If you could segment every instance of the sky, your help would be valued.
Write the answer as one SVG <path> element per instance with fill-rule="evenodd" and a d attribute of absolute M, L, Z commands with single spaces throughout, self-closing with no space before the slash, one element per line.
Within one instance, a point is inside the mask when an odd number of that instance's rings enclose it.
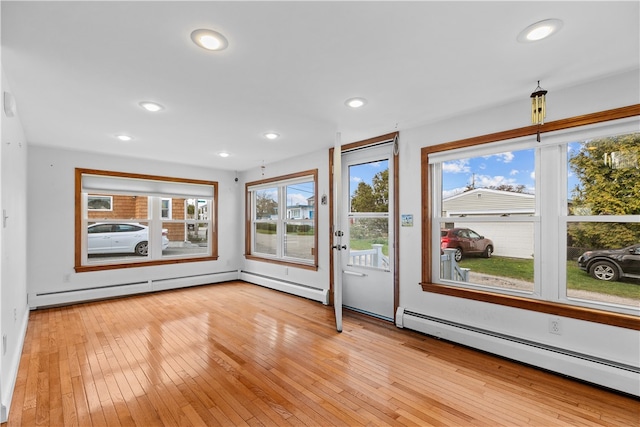
<path fill-rule="evenodd" d="M 451 197 L 464 191 L 467 186 L 473 184 L 475 188 L 495 187 L 503 184 L 515 186 L 524 185 L 526 193 L 535 194 L 535 148 L 517 151 L 511 151 L 490 155 L 452 161 L 443 163 L 443 198 Z M 568 167 L 568 186 L 569 194 L 578 182 L 572 171 Z M 567 144 L 569 157 L 576 154 L 580 149 L 582 142 Z"/>
<path fill-rule="evenodd" d="M 349 192 L 352 197 L 360 182 L 364 182 L 373 187 L 372 181 L 374 176 L 378 173 L 388 169 L 388 160 L 352 165 L 349 168 Z"/>
<path fill-rule="evenodd" d="M 463 159 L 443 163 L 443 199 L 463 192 L 468 185 L 474 184 L 476 188 L 494 187 L 504 184 L 515 186 L 524 185 L 527 193 L 534 194 L 535 190 L 535 149 L 511 151 L 485 156 Z M 349 191 L 352 197 L 360 181 L 371 185 L 374 175 L 388 168 L 388 160 L 366 163 L 349 166 Z M 293 185 L 288 196 L 288 204 L 306 204 L 306 199 L 313 192 L 312 188 L 304 185 Z M 567 146 L 570 155 L 578 152 L 582 143 L 572 143 Z M 568 187 L 571 191 L 577 182 L 570 170 Z M 292 191 L 299 189 L 303 191 Z"/>
<path fill-rule="evenodd" d="M 463 192 L 467 187 L 473 185 L 474 188 L 484 188 L 502 185 L 511 185 L 515 187 L 519 185 L 524 185 L 527 193 L 534 194 L 535 188 L 535 170 L 534 149 L 511 151 L 490 155 L 444 162 L 442 167 L 443 173 L 443 199 Z"/>

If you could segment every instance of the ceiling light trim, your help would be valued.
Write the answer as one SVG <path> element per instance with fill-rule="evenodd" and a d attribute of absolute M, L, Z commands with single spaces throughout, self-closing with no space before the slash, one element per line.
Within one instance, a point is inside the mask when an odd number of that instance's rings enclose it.
<path fill-rule="evenodd" d="M 533 43 L 547 38 L 558 32 L 563 26 L 563 20 L 552 18 L 539 21 L 527 27 L 517 35 L 517 41 L 521 43 Z"/>
<path fill-rule="evenodd" d="M 222 51 L 228 47 L 228 41 L 225 36 L 218 32 L 213 30 L 207 29 L 196 29 L 191 34 L 191 38 L 194 43 L 198 46 L 206 50 L 211 51 Z"/>
<path fill-rule="evenodd" d="M 132 141 L 134 138 L 131 136 L 127 134 L 116 134 L 115 137 L 116 138 L 121 141 L 126 142 Z"/>
<path fill-rule="evenodd" d="M 152 101 L 142 101 L 138 103 L 140 107 L 149 112 L 158 112 L 164 110 L 164 106 L 156 102 Z"/>
<path fill-rule="evenodd" d="M 360 108 L 366 105 L 368 102 L 365 98 L 359 97 L 352 97 L 354 98 L 350 98 L 345 101 L 345 105 L 351 108 L 356 109 Z"/>

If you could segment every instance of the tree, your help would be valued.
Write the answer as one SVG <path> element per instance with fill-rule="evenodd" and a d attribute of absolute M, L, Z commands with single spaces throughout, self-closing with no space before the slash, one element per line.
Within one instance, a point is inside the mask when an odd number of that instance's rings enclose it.
<path fill-rule="evenodd" d="M 364 182 L 359 183 L 351 199 L 351 211 L 364 213 L 367 212 L 388 212 L 389 188 L 388 173 L 388 169 L 375 174 L 370 185 Z M 376 242 L 381 243 L 386 242 L 386 237 L 388 234 L 388 219 L 384 218 L 361 218 L 350 226 L 351 239 L 363 239 L 368 240 L 372 243 Z"/>
<path fill-rule="evenodd" d="M 351 212 L 388 212 L 389 189 L 388 186 L 388 169 L 385 170 L 377 173 L 372 179 L 372 185 L 362 182 L 359 183 L 351 199 Z"/>
<path fill-rule="evenodd" d="M 278 203 L 270 197 L 270 196 L 266 191 L 256 192 L 256 219 L 271 219 L 273 215 L 277 215 L 278 211 Z"/>
<path fill-rule="evenodd" d="M 583 144 L 578 152 L 569 159 L 569 165 L 580 183 L 571 190 L 571 214 L 578 215 L 640 215 L 640 133 L 636 133 L 593 140 Z M 574 246 L 592 248 L 614 248 L 626 246 L 640 242 L 640 224 L 633 223 L 579 222 L 570 224 L 568 232 Z"/>

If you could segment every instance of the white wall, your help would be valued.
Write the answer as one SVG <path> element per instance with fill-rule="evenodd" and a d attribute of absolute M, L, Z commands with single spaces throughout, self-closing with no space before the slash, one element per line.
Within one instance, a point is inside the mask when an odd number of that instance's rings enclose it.
<path fill-rule="evenodd" d="M 265 276 L 271 280 L 258 280 L 245 274 L 242 279 L 324 302 L 328 294 L 330 274 L 329 267 L 329 205 L 322 205 L 321 201 L 323 194 L 329 196 L 329 177 L 328 173 L 329 155 L 329 147 L 332 146 L 332 141 L 327 141 L 328 149 L 281 161 L 277 163 L 265 165 L 263 177 L 260 166 L 240 174 L 242 197 L 242 209 L 243 215 L 239 218 L 244 218 L 244 193 L 245 183 L 261 180 L 314 169 L 318 169 L 318 184 L 316 205 L 318 222 L 318 257 L 319 269 L 315 271 L 253 260 L 244 260 L 242 266 L 243 272 L 254 273 Z M 304 288 L 295 287 L 291 289 L 287 283 L 291 282 L 320 291 L 307 292 Z M 242 228 L 239 237 L 244 238 L 244 228 Z M 278 284 L 273 280 L 286 282 Z"/>
<path fill-rule="evenodd" d="M 2 123 L 0 155 L 1 164 L 0 183 L 1 209 L 8 216 L 5 227 L 0 223 L 0 327 L 2 337 L 6 336 L 6 347 L 2 348 L 0 363 L 0 400 L 2 407 L 0 415 L 0 422 L 4 421 L 10 404 L 20 359 L 23 341 L 28 321 L 28 310 L 26 294 L 27 284 L 27 259 L 26 255 L 27 211 L 26 189 L 27 185 L 27 145 L 18 114 L 9 119 L 2 110 L 0 114 Z M 3 71 L 1 95 L 11 91 Z"/>
<path fill-rule="evenodd" d="M 561 336 L 548 333 L 548 315 L 514 308 L 423 292 L 418 284 L 421 280 L 421 221 L 415 220 L 413 228 L 401 227 L 400 234 L 401 283 L 400 288 L 400 306 L 411 311 L 493 331 L 638 367 L 640 359 L 640 336 L 637 331 L 567 318 L 561 319 L 564 331 Z M 492 108 L 482 113 L 459 117 L 406 130 L 401 130 L 400 145 L 400 209 L 402 214 L 413 214 L 415 218 L 420 218 L 421 208 L 420 189 L 420 149 L 423 147 L 525 126 L 529 125 L 529 99 L 525 92 L 518 102 L 498 108 Z M 551 121 L 639 103 L 640 89 L 639 70 L 613 76 L 602 80 L 562 90 L 554 90 L 552 80 L 546 80 L 548 111 L 547 121 Z M 436 333 L 428 328 L 422 332 Z M 517 359 L 517 354 L 508 355 Z M 638 381 L 637 374 L 635 378 L 637 389 Z M 612 387 L 616 384 L 605 384 Z"/>
<path fill-rule="evenodd" d="M 234 182 L 235 173 L 197 167 L 113 156 L 99 155 L 35 146 L 30 146 L 28 161 L 29 180 L 27 192 L 28 196 L 28 282 L 29 306 L 34 307 L 137 292 L 143 292 L 184 285 L 185 280 L 166 283 L 161 286 L 153 283 L 112 289 L 113 285 L 219 273 L 226 279 L 236 278 L 242 249 L 236 229 L 243 216 L 239 211 L 239 184 Z M 215 181 L 219 182 L 218 207 L 219 260 L 208 261 L 79 273 L 74 271 L 74 168 L 86 168 Z M 206 277 L 204 283 L 212 281 L 211 277 Z M 96 289 L 79 292 L 75 289 Z"/>

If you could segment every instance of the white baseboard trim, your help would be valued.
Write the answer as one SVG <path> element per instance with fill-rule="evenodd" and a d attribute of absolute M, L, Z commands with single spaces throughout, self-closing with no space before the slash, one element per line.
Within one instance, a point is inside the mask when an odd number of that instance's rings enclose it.
<path fill-rule="evenodd" d="M 0 393 L 2 400 L 0 410 L 0 423 L 5 423 L 8 419 L 10 409 L 14 390 L 17 379 L 22 352 L 24 346 L 30 310 L 26 309 L 21 321 L 19 335 L 19 341 L 10 357 L 6 357 L 9 362 L 9 367 L 7 377 L 3 377 L 2 384 L 3 389 Z"/>
<path fill-rule="evenodd" d="M 320 302 L 325 305 L 329 305 L 329 289 L 320 289 L 293 282 L 285 281 L 280 279 L 258 274 L 245 271 L 241 271 L 239 279 L 250 283 L 277 290 L 295 295 Z"/>

